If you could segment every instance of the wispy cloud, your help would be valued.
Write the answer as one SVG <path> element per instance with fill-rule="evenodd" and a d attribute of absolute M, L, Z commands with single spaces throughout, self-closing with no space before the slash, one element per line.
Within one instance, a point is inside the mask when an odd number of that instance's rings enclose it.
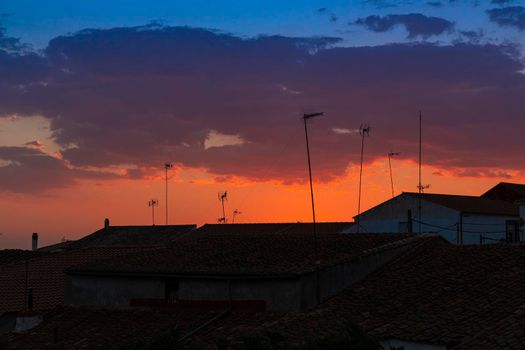
<path fill-rule="evenodd" d="M 44 145 L 41 141 L 37 140 L 33 140 L 35 141 L 31 141 L 24 143 L 24 147 L 25 146 L 29 148 L 37 149 L 41 149 L 45 146 Z"/>
<path fill-rule="evenodd" d="M 332 128 L 332 131 L 336 134 L 359 134 L 360 130 L 358 129 L 339 128 L 338 128 Z"/>
<path fill-rule="evenodd" d="M 211 130 L 204 140 L 204 149 L 206 150 L 212 148 L 222 147 L 229 146 L 236 146 L 244 144 L 245 140 L 238 135 L 232 134 L 224 134 L 219 132 L 215 130 Z"/>

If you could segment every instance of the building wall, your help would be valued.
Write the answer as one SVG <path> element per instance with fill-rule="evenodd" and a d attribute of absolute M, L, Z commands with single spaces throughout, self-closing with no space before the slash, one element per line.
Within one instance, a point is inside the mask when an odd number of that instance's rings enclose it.
<path fill-rule="evenodd" d="M 85 275 L 77 274 L 69 275 L 66 281 L 66 294 L 65 301 L 67 305 L 104 307 L 109 308 L 128 308 L 132 299 L 149 299 L 166 300 L 166 285 L 176 285 L 176 292 L 178 300 L 226 301 L 230 300 L 241 301 L 265 300 L 267 310 L 291 312 L 310 309 L 316 306 L 318 301 L 317 294 L 317 274 L 313 272 L 308 274 L 279 278 L 256 278 L 234 279 L 223 278 L 219 276 L 203 277 L 173 277 L 168 279 L 159 277 L 124 277 L 108 275 Z M 341 292 L 408 248 L 410 243 L 402 244 L 364 256 L 358 259 L 319 270 L 319 289 L 321 300 L 325 300 Z"/>
<path fill-rule="evenodd" d="M 447 350 L 447 347 L 443 345 L 439 345 L 420 343 L 406 341 L 395 339 L 390 339 L 381 343 L 381 344 L 385 350 L 397 349 L 410 350 Z"/>
<path fill-rule="evenodd" d="M 321 296 L 323 301 L 338 294 L 341 290 L 345 289 L 364 278 L 381 266 L 410 247 L 410 243 L 376 253 L 361 257 L 351 262 L 340 264 L 321 270 L 320 276 Z"/>
<path fill-rule="evenodd" d="M 299 278 L 249 279 L 237 279 L 233 280 L 221 279 L 208 279 L 197 278 L 179 279 L 179 289 L 178 298 L 184 300 L 264 300 L 268 310 L 281 311 L 295 311 L 299 310 L 301 303 L 301 282 Z"/>
<path fill-rule="evenodd" d="M 65 305 L 94 306 L 112 308 L 125 308 L 129 307 L 129 299 L 143 299 L 150 298 L 157 299 L 164 298 L 165 290 L 165 286 L 164 279 L 144 277 L 138 278 L 137 277 L 103 276 L 84 275 L 80 276 L 75 275 L 66 277 L 65 301 Z"/>
<path fill-rule="evenodd" d="M 483 240 L 486 244 L 495 242 L 500 239 L 505 239 L 506 220 L 516 220 L 520 218 L 511 216 L 499 216 L 464 214 L 460 219 L 460 212 L 422 199 L 421 204 L 421 233 L 437 233 L 451 242 L 456 244 L 457 236 L 457 225 L 463 221 L 463 244 L 480 244 L 480 234 L 492 239 Z M 361 227 L 360 232 L 382 233 L 387 232 L 405 232 L 406 225 L 399 225 L 408 221 L 408 213 L 410 209 L 414 220 L 412 227 L 414 233 L 419 233 L 418 212 L 419 201 L 416 197 L 408 195 L 400 195 L 373 208 L 361 215 L 360 222 Z M 353 233 L 357 231 L 357 227 L 353 226 L 344 233 Z"/>

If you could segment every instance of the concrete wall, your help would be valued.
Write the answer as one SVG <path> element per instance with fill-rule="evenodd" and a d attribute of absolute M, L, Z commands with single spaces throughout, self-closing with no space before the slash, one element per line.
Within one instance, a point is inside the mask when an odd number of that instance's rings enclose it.
<path fill-rule="evenodd" d="M 250 279 L 235 279 L 230 281 L 223 279 L 204 279 L 189 278 L 185 279 L 179 279 L 179 290 L 178 297 L 182 300 L 231 300 L 265 300 L 267 309 L 277 311 L 294 311 L 299 310 L 301 302 L 301 286 L 299 278 Z"/>
<path fill-rule="evenodd" d="M 322 300 L 325 300 L 338 294 L 338 293 L 364 278 L 381 266 L 410 247 L 410 244 L 407 244 L 361 257 L 357 260 L 329 267 L 321 270 L 320 275 L 321 296 Z"/>
<path fill-rule="evenodd" d="M 407 221 L 409 209 L 411 210 L 413 219 L 418 221 L 419 201 L 415 196 L 405 195 L 400 195 L 381 204 L 362 214 L 360 220 L 361 227 L 360 232 L 382 233 L 387 232 L 399 232 L 399 224 Z M 508 216 L 510 217 L 485 215 L 463 214 L 463 244 L 480 244 L 480 233 L 492 240 L 484 240 L 486 244 L 495 242 L 500 239 L 505 239 L 506 220 L 518 220 L 518 217 Z M 461 222 L 460 212 L 422 199 L 421 221 L 430 225 L 421 224 L 421 233 L 437 233 L 451 242 L 455 244 L 457 237 L 457 224 Z M 413 233 L 419 233 L 419 222 L 413 222 Z M 352 227 L 344 233 L 356 233 L 356 227 Z"/>
<path fill-rule="evenodd" d="M 381 344 L 385 350 L 395 349 L 399 349 L 401 348 L 405 350 L 447 350 L 447 347 L 443 345 L 438 345 L 421 343 L 411 342 L 395 339 L 391 339 L 381 343 Z"/>
<path fill-rule="evenodd" d="M 164 299 L 165 287 L 164 279 L 144 277 L 97 276 L 87 275 L 74 275 L 66 277 L 65 301 L 65 305 L 93 306 L 111 308 L 125 308 L 129 307 L 129 299 L 151 298 Z"/>

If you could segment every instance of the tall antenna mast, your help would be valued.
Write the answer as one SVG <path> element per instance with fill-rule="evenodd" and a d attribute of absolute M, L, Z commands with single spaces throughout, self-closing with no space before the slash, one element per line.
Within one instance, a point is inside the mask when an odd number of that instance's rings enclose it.
<path fill-rule="evenodd" d="M 303 114 L 306 143 L 309 177 L 311 200 L 312 213 L 313 225 L 313 231 L 314 245 L 315 255 L 316 277 L 316 297 L 318 304 L 321 304 L 319 267 L 320 263 L 319 257 L 317 237 L 316 224 L 315 210 L 314 197 L 312 177 L 311 165 L 308 134 L 307 121 L 316 117 L 322 116 L 325 114 L 322 112 L 315 112 L 317 113 Z"/>
<path fill-rule="evenodd" d="M 218 219 L 218 222 L 222 222 L 223 224 L 227 223 L 227 220 L 225 214 L 225 207 L 224 203 L 227 199 L 227 191 L 226 191 L 222 193 L 219 192 L 218 194 L 218 198 L 221 203 L 222 207 L 222 211 L 223 215 L 222 217 Z"/>
<path fill-rule="evenodd" d="M 152 208 L 152 225 L 155 226 L 155 207 L 158 206 L 159 202 L 157 199 L 152 199 L 148 202 L 148 206 Z"/>
<path fill-rule="evenodd" d="M 419 153 L 418 176 L 419 177 L 418 184 L 418 226 L 419 228 L 418 231 L 421 235 L 422 206 L 421 201 L 421 195 L 425 189 L 431 188 L 429 184 L 425 185 L 422 184 L 422 115 L 420 110 L 419 115 Z"/>
<path fill-rule="evenodd" d="M 172 168 L 174 164 L 167 162 L 164 164 L 165 172 L 165 194 L 166 200 L 165 198 L 166 216 L 166 225 L 168 225 L 168 170 Z"/>
<path fill-rule="evenodd" d="M 359 183 L 358 200 L 358 205 L 357 226 L 357 233 L 361 232 L 360 231 L 360 217 L 361 203 L 362 181 L 363 160 L 364 156 L 364 144 L 365 136 L 369 136 L 370 130 L 370 126 L 366 124 L 360 126 L 360 128 L 359 132 L 362 138 L 361 148 L 360 167 Z"/>
<path fill-rule="evenodd" d="M 388 154 L 388 159 L 390 176 L 391 188 L 391 192 L 392 198 L 393 198 L 395 194 L 394 189 L 393 175 L 392 171 L 391 158 L 400 154 L 399 152 L 391 152 L 389 153 Z"/>

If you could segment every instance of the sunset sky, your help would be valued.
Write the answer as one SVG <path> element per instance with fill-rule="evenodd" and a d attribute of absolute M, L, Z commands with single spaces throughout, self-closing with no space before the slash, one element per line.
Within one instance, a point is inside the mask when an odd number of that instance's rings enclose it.
<path fill-rule="evenodd" d="M 40 233 L 41 245 L 80 237 L 101 227 L 106 216 L 116 225 L 151 225 L 150 199 L 158 198 L 157 223 L 164 223 L 164 161 L 175 163 L 170 175 L 170 224 L 215 223 L 222 213 L 216 193 L 228 190 L 227 217 L 237 208 L 236 222 L 309 221 L 311 217 L 302 113 L 324 110 L 325 116 L 312 120 L 309 127 L 317 216 L 320 221 L 351 221 L 357 210 L 360 140 L 357 130 L 364 123 L 371 124 L 371 135 L 366 139 L 362 208 L 367 209 L 391 196 L 387 152 L 401 152 L 393 161 L 395 192 L 417 191 L 418 113 L 423 113 L 423 183 L 431 185 L 429 192 L 479 195 L 500 181 L 525 183 L 525 1 L 512 0 L 370 1 L 137 1 L 1 0 L 0 5 L 0 248 L 29 248 L 32 231 Z"/>

